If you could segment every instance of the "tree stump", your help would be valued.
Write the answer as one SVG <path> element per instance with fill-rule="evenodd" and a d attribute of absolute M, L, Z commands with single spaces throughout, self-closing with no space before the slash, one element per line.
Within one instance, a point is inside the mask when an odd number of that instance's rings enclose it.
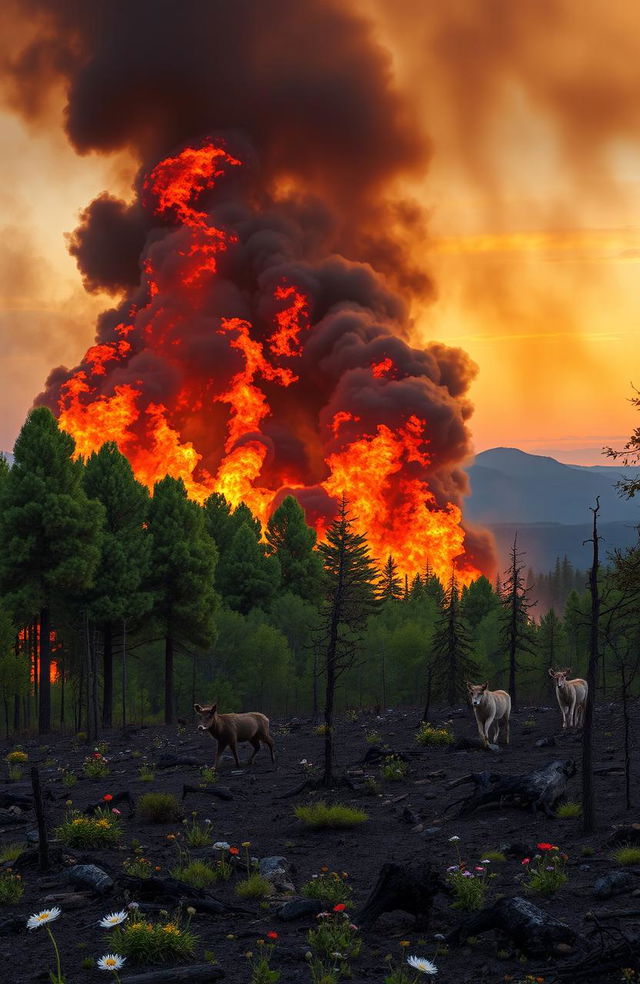
<path fill-rule="evenodd" d="M 380 870 L 377 881 L 368 898 L 362 907 L 354 917 L 355 923 L 364 930 L 369 929 L 381 914 L 388 912 L 400 910 L 414 915 L 418 926 L 425 930 L 429 924 L 434 898 L 440 891 L 447 891 L 447 887 L 428 862 L 411 869 L 398 863 L 385 863 Z"/>
<path fill-rule="evenodd" d="M 489 930 L 496 930 L 508 937 L 517 947 L 525 953 L 538 956 L 549 954 L 557 944 L 574 944 L 577 934 L 566 924 L 554 918 L 526 899 L 517 896 L 512 898 L 503 898 L 493 905 L 463 920 L 458 927 L 446 936 L 446 942 L 451 945 L 458 945 L 469 936 L 476 936 Z"/>
<path fill-rule="evenodd" d="M 566 794 L 567 779 L 575 775 L 576 770 L 575 763 L 571 760 L 555 760 L 543 768 L 527 774 L 508 777 L 488 772 L 477 773 L 470 776 L 476 787 L 472 795 L 447 807 L 449 809 L 461 802 L 458 817 L 467 816 L 482 807 L 508 805 L 531 809 L 535 814 L 539 810 L 543 811 L 547 817 L 553 817 L 556 805 Z"/>

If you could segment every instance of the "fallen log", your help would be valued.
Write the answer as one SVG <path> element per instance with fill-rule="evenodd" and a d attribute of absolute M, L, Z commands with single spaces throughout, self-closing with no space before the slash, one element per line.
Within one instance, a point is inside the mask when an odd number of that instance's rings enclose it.
<path fill-rule="evenodd" d="M 192 982 L 192 984 L 205 984 L 223 979 L 225 975 L 223 969 L 208 963 L 185 967 L 179 967 L 169 968 L 121 977 L 122 984 L 175 984 L 180 984 L 180 982 Z"/>
<path fill-rule="evenodd" d="M 628 934 L 622 931 L 611 928 L 601 928 L 600 941 L 583 954 L 555 969 L 552 981 L 574 984 L 584 980 L 588 984 L 611 979 L 609 975 L 614 973 L 618 974 L 624 969 L 629 968 L 637 973 L 640 968 L 640 936 Z M 539 972 L 543 974 L 548 973 L 548 968 Z"/>
<path fill-rule="evenodd" d="M 216 914 L 235 912 L 248 913 L 254 915 L 254 911 L 240 906 L 222 902 L 203 889 L 198 889 L 176 879 L 155 877 L 144 878 L 128 875 L 122 875 L 119 879 L 120 885 L 129 893 L 129 897 L 135 901 L 154 902 L 169 904 L 182 904 L 193 907 L 198 911 Z"/>
<path fill-rule="evenodd" d="M 554 918 L 526 899 L 517 896 L 512 898 L 503 898 L 491 906 L 463 920 L 458 927 L 445 937 L 446 943 L 455 946 L 466 940 L 469 936 L 477 936 L 490 930 L 498 931 L 508 938 L 524 953 L 535 956 L 548 955 L 559 944 L 574 944 L 577 938 L 575 931 L 566 924 Z"/>
<path fill-rule="evenodd" d="M 155 762 L 155 768 L 162 769 L 171 768 L 176 766 L 191 767 L 195 766 L 202 767 L 203 763 L 201 759 L 189 756 L 181 756 L 170 753 L 162 753 Z"/>
<path fill-rule="evenodd" d="M 354 916 L 355 923 L 364 930 L 369 929 L 381 914 L 398 910 L 413 914 L 420 929 L 427 929 L 435 896 L 440 892 L 445 892 L 449 889 L 427 861 L 411 869 L 398 863 L 385 863 L 380 870 L 376 883 L 364 904 Z"/>
<path fill-rule="evenodd" d="M 182 801 L 188 795 L 197 793 L 202 795 L 215 797 L 226 801 L 230 801 L 234 799 L 232 792 L 228 787 L 221 786 L 205 787 L 183 784 Z"/>
<path fill-rule="evenodd" d="M 601 920 L 625 918 L 635 918 L 640 917 L 640 909 L 616 910 L 615 909 L 609 910 L 605 909 L 586 913 L 584 917 L 585 921 L 590 921 L 597 922 Z"/>
<path fill-rule="evenodd" d="M 490 806 L 504 807 L 508 805 L 531 809 L 535 813 L 540 809 L 549 817 L 553 817 L 556 805 L 565 796 L 567 780 L 576 773 L 575 763 L 571 760 L 555 760 L 543 768 L 526 774 L 509 777 L 489 772 L 476 773 L 471 777 L 476 787 L 472 795 L 449 805 L 444 812 L 461 803 L 458 817 L 468 816 L 481 807 Z"/>
<path fill-rule="evenodd" d="M 404 762 L 408 762 L 409 760 L 406 755 L 387 746 L 375 744 L 369 747 L 361 760 L 356 764 L 363 765 L 374 765 L 378 764 L 387 757 L 394 757 Z"/>
<path fill-rule="evenodd" d="M 96 802 L 87 806 L 83 812 L 85 815 L 92 816 L 102 809 L 111 809 L 116 808 L 120 804 L 126 803 L 129 811 L 128 816 L 131 817 L 135 814 L 135 805 L 133 799 L 128 791 L 124 791 L 112 795 L 107 801 L 103 798 Z"/>

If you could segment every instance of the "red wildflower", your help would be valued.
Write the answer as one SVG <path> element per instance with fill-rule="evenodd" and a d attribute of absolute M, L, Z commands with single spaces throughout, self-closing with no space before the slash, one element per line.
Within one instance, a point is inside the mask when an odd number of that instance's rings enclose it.
<path fill-rule="evenodd" d="M 530 863 L 530 858 L 526 857 L 528 858 L 523 859 L 521 863 L 523 864 L 521 865 L 526 865 Z"/>
<path fill-rule="evenodd" d="M 345 910 L 347 906 L 343 903 L 338 903 L 333 907 L 333 911 L 336 912 L 341 912 Z"/>
<path fill-rule="evenodd" d="M 266 934 L 269 939 L 273 939 L 274 940 L 278 939 L 278 933 L 274 931 L 271 931 Z"/>
<path fill-rule="evenodd" d="M 539 850 L 548 851 L 553 850 L 555 849 L 554 845 L 553 845 L 549 843 L 539 843 L 536 845 Z"/>
<path fill-rule="evenodd" d="M 106 794 L 103 796 L 103 800 L 107 802 L 111 801 L 113 798 L 112 794 Z"/>
<path fill-rule="evenodd" d="M 229 853 L 232 855 L 236 856 L 240 854 L 239 848 L 235 847 L 231 846 L 233 847 L 229 847 Z"/>

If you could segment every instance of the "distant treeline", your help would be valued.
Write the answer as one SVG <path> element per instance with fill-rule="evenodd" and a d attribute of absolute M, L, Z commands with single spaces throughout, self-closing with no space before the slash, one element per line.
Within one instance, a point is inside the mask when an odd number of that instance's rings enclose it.
<path fill-rule="evenodd" d="M 12 468 L 0 458 L 0 706 L 7 734 L 38 725 L 42 734 L 57 726 L 96 734 L 101 726 L 191 718 L 193 702 L 217 701 L 222 710 L 259 709 L 274 715 L 318 714 L 323 708 L 328 585 L 337 583 L 296 499 L 287 497 L 264 529 L 244 504 L 233 509 L 222 494 L 213 494 L 201 505 L 188 499 L 182 480 L 166 477 L 150 492 L 134 479 L 128 460 L 110 443 L 84 461 L 73 459 L 74 442 L 45 407 L 32 411 L 16 443 Z M 369 606 L 363 630 L 344 625 L 341 644 L 350 651 L 337 682 L 337 708 L 463 703 L 466 677 L 502 688 L 517 678 L 519 699 L 551 702 L 553 695 L 547 668 L 571 666 L 575 675 L 586 673 L 590 601 L 583 572 L 575 571 L 565 557 L 550 574 L 528 574 L 515 544 L 511 564 L 493 585 L 484 577 L 460 590 L 454 570 L 445 586 L 428 569 L 406 579 L 402 557 L 390 557 L 377 575 L 375 604 Z M 608 696 L 615 696 L 623 667 L 626 681 L 640 648 L 639 606 L 626 603 L 627 580 L 634 580 L 622 561 L 602 572 L 601 687 Z"/>

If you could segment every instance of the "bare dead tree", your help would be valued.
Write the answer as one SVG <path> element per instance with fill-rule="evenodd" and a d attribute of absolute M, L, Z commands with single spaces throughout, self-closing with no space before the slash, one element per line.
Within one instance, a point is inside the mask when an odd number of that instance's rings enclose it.
<path fill-rule="evenodd" d="M 601 606 L 598 581 L 599 565 L 599 539 L 597 529 L 597 520 L 600 507 L 599 497 L 596 497 L 596 507 L 590 507 L 593 514 L 593 531 L 592 538 L 586 542 L 592 542 L 592 563 L 589 575 L 589 589 L 591 600 L 588 670 L 587 674 L 588 692 L 585 710 L 583 730 L 582 763 L 582 790 L 583 830 L 586 835 L 592 833 L 596 825 L 596 812 L 593 777 L 593 717 L 598 668 L 599 652 L 600 610 Z"/>

